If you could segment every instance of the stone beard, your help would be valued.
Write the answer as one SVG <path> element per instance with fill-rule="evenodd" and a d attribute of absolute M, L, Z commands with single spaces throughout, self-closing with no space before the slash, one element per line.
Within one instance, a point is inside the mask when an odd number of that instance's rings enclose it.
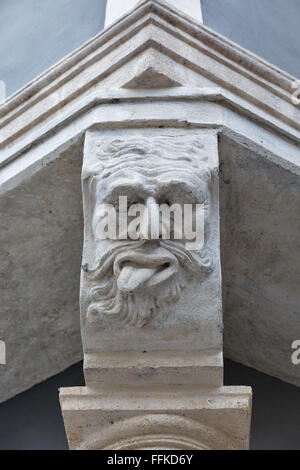
<path fill-rule="evenodd" d="M 140 137 L 96 143 L 95 151 L 88 165 L 83 171 L 84 194 L 93 210 L 90 216 L 89 238 L 92 242 L 90 252 L 90 258 L 94 262 L 84 264 L 82 278 L 85 288 L 81 290 L 81 306 L 88 322 L 102 322 L 142 328 L 159 312 L 167 312 L 169 307 L 179 300 L 188 281 L 195 277 L 199 281 L 212 271 L 212 260 L 206 242 L 209 235 L 209 223 L 205 222 L 206 240 L 202 249 L 198 251 L 191 251 L 186 248 L 186 240 L 164 239 L 160 236 L 156 239 L 117 240 L 99 239 L 97 233 L 97 226 L 101 217 L 97 208 L 104 204 L 111 204 L 118 210 L 119 196 L 127 196 L 128 208 L 138 204 L 166 204 L 171 207 L 175 204 L 205 204 L 205 214 L 209 213 L 210 199 L 211 172 L 207 166 L 202 143 L 196 139 L 188 146 L 177 138 L 152 138 Z M 151 226 L 151 217 L 142 222 Z"/>

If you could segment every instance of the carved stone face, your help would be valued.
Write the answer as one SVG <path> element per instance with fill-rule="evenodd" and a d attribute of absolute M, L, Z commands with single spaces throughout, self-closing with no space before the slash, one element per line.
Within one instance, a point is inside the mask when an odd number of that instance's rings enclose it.
<path fill-rule="evenodd" d="M 161 139 L 152 140 L 144 138 L 123 141 L 116 140 L 105 146 L 100 142 L 94 163 L 89 169 L 84 179 L 87 183 L 93 210 L 91 217 L 91 235 L 93 250 L 93 266 L 86 266 L 84 276 L 88 286 L 86 312 L 88 322 L 103 321 L 141 327 L 148 323 L 159 310 L 164 311 L 181 297 L 187 281 L 193 276 L 205 276 L 211 271 L 211 259 L 205 247 L 199 252 L 187 250 L 184 234 L 180 240 L 174 238 L 174 229 L 169 239 L 163 239 L 163 233 L 159 232 L 154 239 L 142 235 L 150 232 L 153 224 L 153 211 L 149 208 L 164 204 L 169 207 L 175 204 L 203 204 L 209 211 L 209 195 L 210 173 L 199 157 L 199 145 L 197 141 L 188 150 L 181 145 Z M 98 226 L 101 221 L 103 204 L 114 206 L 118 215 L 120 197 L 126 197 L 128 208 L 135 207 L 140 204 L 149 209 L 147 216 L 141 218 L 139 229 L 140 235 L 136 240 L 122 239 L 122 233 L 115 239 L 100 240 Z M 132 221 L 129 215 L 128 224 Z"/>

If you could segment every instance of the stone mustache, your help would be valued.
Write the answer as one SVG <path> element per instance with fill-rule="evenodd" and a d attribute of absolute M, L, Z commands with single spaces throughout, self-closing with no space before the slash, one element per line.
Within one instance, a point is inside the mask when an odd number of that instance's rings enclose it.
<path fill-rule="evenodd" d="M 185 142 L 170 137 L 162 138 L 135 137 L 122 140 L 97 141 L 91 158 L 83 170 L 83 192 L 91 211 L 88 221 L 88 231 L 85 242 L 89 245 L 89 258 L 93 263 L 87 263 L 83 260 L 81 298 L 81 306 L 84 318 L 89 322 L 102 322 L 134 327 L 144 327 L 155 315 L 168 314 L 168 307 L 178 301 L 182 296 L 186 283 L 194 279 L 198 282 L 212 271 L 213 266 L 208 244 L 209 230 L 210 191 L 212 174 L 208 166 L 201 142 L 195 139 L 187 146 Z M 165 204 L 170 207 L 174 204 L 204 204 L 205 242 L 201 250 L 193 251 L 187 249 L 184 236 L 179 240 L 173 238 L 165 239 L 159 235 L 156 239 L 146 239 L 141 236 L 134 240 L 114 239 L 103 239 L 98 236 L 97 227 L 104 213 L 99 209 L 105 205 L 113 205 L 117 212 L 120 196 L 128 199 L 128 208 L 140 204 Z M 141 224 L 151 224 L 151 215 Z"/>

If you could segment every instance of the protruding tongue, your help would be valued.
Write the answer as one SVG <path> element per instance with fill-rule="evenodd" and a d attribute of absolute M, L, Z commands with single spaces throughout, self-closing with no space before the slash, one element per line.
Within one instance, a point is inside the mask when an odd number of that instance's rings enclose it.
<path fill-rule="evenodd" d="M 125 292 L 131 292 L 135 291 L 143 286 L 157 271 L 157 267 L 152 267 L 150 268 L 128 264 L 123 267 L 119 275 L 117 282 L 119 290 Z"/>

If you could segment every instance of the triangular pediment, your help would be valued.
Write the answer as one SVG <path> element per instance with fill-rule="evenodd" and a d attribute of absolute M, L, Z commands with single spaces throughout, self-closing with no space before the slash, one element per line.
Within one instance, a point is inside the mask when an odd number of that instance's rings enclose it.
<path fill-rule="evenodd" d="M 164 0 L 145 0 L 140 2 L 134 10 L 48 70 L 7 100 L 0 107 L 0 167 L 13 159 L 19 154 L 22 147 L 21 138 L 29 133 L 36 136 L 43 125 L 44 134 L 52 129 L 56 124 L 60 126 L 77 113 L 92 106 L 91 96 L 94 104 L 107 90 L 126 89 L 171 89 L 179 85 L 201 90 L 214 87 L 216 91 L 216 100 L 224 99 L 232 106 L 245 108 L 258 118 L 261 118 L 300 136 L 300 108 L 293 105 L 291 99 L 294 93 L 294 78 L 195 21 L 181 12 L 173 9 Z M 18 140 L 18 147 L 13 146 Z"/>
<path fill-rule="evenodd" d="M 134 89 L 148 89 L 155 88 L 153 89 L 162 88 L 171 88 L 176 86 L 180 86 L 180 83 L 174 80 L 170 77 L 159 71 L 151 67 L 149 67 L 123 85 L 123 88 Z"/>

